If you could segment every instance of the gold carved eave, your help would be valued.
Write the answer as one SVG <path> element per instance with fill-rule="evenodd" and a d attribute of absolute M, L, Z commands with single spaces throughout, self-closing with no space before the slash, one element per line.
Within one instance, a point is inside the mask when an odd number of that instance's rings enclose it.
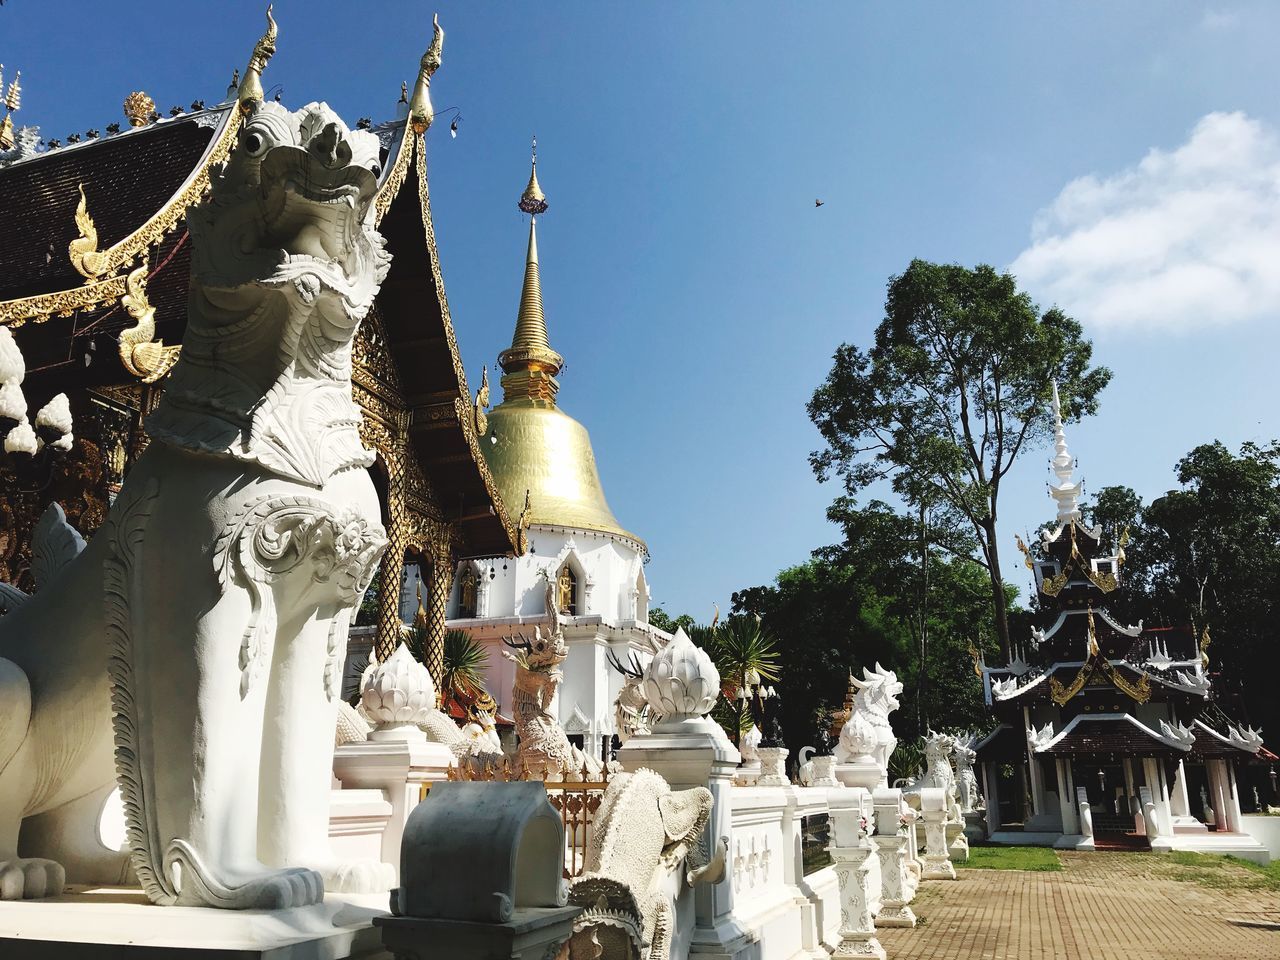
<path fill-rule="evenodd" d="M 419 136 L 411 131 L 406 123 L 395 146 L 395 158 L 375 196 L 375 224 L 380 223 L 403 184 L 406 180 L 413 154 L 420 140 Z"/>
<path fill-rule="evenodd" d="M 471 408 L 471 397 L 456 338 L 444 286 L 430 206 L 425 153 L 421 137 L 414 136 L 421 216 L 425 233 L 433 279 L 438 294 L 442 325 L 459 389 L 460 395 L 453 398 L 454 414 L 466 440 L 471 461 L 481 476 L 486 493 L 513 549 L 521 554 L 521 537 L 504 502 L 481 449 Z"/>
<path fill-rule="evenodd" d="M 126 276 L 119 269 L 131 264 L 152 246 L 158 243 L 184 219 L 188 207 L 203 197 L 208 188 L 212 166 L 226 160 L 234 146 L 240 120 L 238 111 L 229 108 L 200 162 L 190 176 L 168 201 L 139 228 L 106 250 L 97 250 L 96 230 L 81 226 L 79 240 L 73 241 L 69 254 L 72 264 L 87 279 L 82 286 L 0 302 L 0 326 L 20 327 L 28 321 L 39 323 L 55 316 L 70 317 L 75 311 L 116 304 L 127 293 Z"/>
<path fill-rule="evenodd" d="M 54 316 L 69 316 L 78 310 L 113 304 L 126 294 L 126 275 L 117 275 L 63 291 L 0 302 L 0 326 L 19 327 L 29 321 L 40 323 Z"/>
<path fill-rule="evenodd" d="M 160 209 L 135 231 L 102 252 L 96 249 L 97 238 L 90 225 L 88 234 L 81 225 L 81 237 L 71 243 L 70 255 L 73 266 L 91 282 L 132 262 L 145 250 L 158 243 L 184 219 L 188 207 L 202 198 L 208 190 L 212 167 L 226 160 L 235 144 L 240 122 L 240 112 L 229 108 L 202 159 L 190 176 Z M 78 225 L 82 219 L 77 215 Z"/>

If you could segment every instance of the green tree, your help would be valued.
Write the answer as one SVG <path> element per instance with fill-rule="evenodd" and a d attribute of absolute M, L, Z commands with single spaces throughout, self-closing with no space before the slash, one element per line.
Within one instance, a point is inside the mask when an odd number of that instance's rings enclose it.
<path fill-rule="evenodd" d="M 733 594 L 734 610 L 761 614 L 763 626 L 777 638 L 785 733 L 792 752 L 814 742 L 820 725 L 826 727 L 831 712 L 843 706 L 849 670 L 879 663 L 897 673 L 905 688 L 901 710 L 893 719 L 901 739 L 909 740 L 931 725 L 942 727 L 980 727 L 988 723 L 978 678 L 974 673 L 968 647 L 994 634 L 985 570 L 979 564 L 935 544 L 929 545 L 931 574 L 926 585 L 922 582 L 916 521 L 877 501 L 859 510 L 848 497 L 839 499 L 827 513 L 844 530 L 843 542 L 816 550 L 809 562 L 781 571 L 773 585 L 748 588 Z M 922 587 L 930 646 L 922 651 L 918 631 Z"/>
<path fill-rule="evenodd" d="M 648 620 L 649 624 L 670 634 L 674 634 L 677 629 L 684 629 L 687 634 L 695 625 L 695 619 L 686 613 L 673 618 L 660 607 L 654 607 L 650 609 Z"/>
<path fill-rule="evenodd" d="M 1112 376 L 1105 367 L 1090 367 L 1092 347 L 1079 324 L 1054 307 L 1042 313 L 1011 277 L 984 265 L 971 269 L 916 260 L 889 284 L 885 313 L 870 351 L 845 343 L 836 350 L 832 369 L 807 407 L 827 446 L 810 456 L 819 479 L 838 474 L 851 495 L 885 478 L 908 504 L 936 512 L 936 524 L 951 530 L 967 525 L 977 540 L 977 560 L 986 569 L 996 631 L 1003 654 L 1009 654 L 1008 598 L 999 563 L 997 528 L 1000 484 L 1020 455 L 1049 438 L 1053 426 L 1047 407 L 1051 382 L 1057 380 L 1064 398 L 1064 415 L 1069 421 L 1096 411 L 1098 395 Z"/>

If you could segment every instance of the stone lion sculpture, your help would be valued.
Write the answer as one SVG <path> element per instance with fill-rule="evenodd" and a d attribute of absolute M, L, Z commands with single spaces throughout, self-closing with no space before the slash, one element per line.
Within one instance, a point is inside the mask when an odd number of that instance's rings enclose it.
<path fill-rule="evenodd" d="M 387 544 L 368 468 L 374 459 L 357 432 L 362 417 L 350 394 L 351 341 L 390 263 L 372 216 L 379 171 L 379 143 L 372 133 L 350 130 L 325 104 L 313 103 L 294 113 L 273 102 L 247 103 L 239 143 L 224 168 L 213 173 L 210 196 L 187 212 L 193 247 L 189 318 L 181 353 L 159 406 L 146 423 L 152 442 L 130 472 L 104 527 L 59 576 L 0 622 L 0 897 L 13 899 L 58 893 L 67 869 L 75 880 L 99 870 L 105 848 L 92 834 L 98 809 L 118 779 L 125 811 L 129 859 L 147 895 L 156 903 L 241 908 L 285 908 L 317 902 L 325 890 L 373 890 L 386 883 L 382 865 L 337 864 L 328 850 L 327 827 L 333 736 L 349 618 Z M 48 844 L 18 856 L 17 838 L 24 819 L 40 818 Z"/>
<path fill-rule="evenodd" d="M 701 841 L 713 807 L 712 793 L 703 786 L 674 792 L 663 777 L 646 768 L 632 773 L 616 773 L 610 781 L 597 812 L 585 872 L 570 885 L 569 903 L 586 908 L 576 921 L 569 945 L 569 960 L 668 960 L 674 928 L 676 900 L 682 887 L 700 882 L 717 882 L 724 873 L 725 844 L 721 842 L 714 858 L 708 858 Z"/>
<path fill-rule="evenodd" d="M 889 718 L 890 714 L 898 709 L 903 686 L 893 671 L 884 669 L 878 662 L 873 669 L 864 667 L 862 680 L 850 673 L 850 686 L 857 690 L 850 716 L 841 729 L 834 755 L 839 763 L 851 763 L 861 756 L 873 757 L 881 772 L 882 785 L 887 786 L 887 771 L 890 758 L 897 743 Z"/>

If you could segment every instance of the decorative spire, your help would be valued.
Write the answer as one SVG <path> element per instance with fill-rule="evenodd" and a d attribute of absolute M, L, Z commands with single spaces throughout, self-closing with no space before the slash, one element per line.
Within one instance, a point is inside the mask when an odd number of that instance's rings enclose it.
<path fill-rule="evenodd" d="M 515 330 L 510 348 L 499 354 L 499 363 L 505 374 L 501 380 L 504 390 L 504 401 L 520 398 L 526 398 L 554 406 L 558 385 L 554 378 L 563 365 L 563 357 L 550 347 L 543 309 L 536 232 L 536 217 L 547 210 L 548 204 L 536 176 L 536 137 L 533 144 L 532 172 L 528 183 L 518 203 L 519 208 L 530 215 L 530 222 L 524 281 Z"/>
<path fill-rule="evenodd" d="M 528 183 L 518 203 L 519 209 L 533 217 L 543 214 L 548 208 L 546 197 L 538 182 L 536 168 L 536 135 L 532 140 L 532 150 L 531 173 Z"/>
<path fill-rule="evenodd" d="M 0 150 L 11 150 L 15 145 L 16 141 L 12 116 L 20 107 L 21 88 L 20 83 L 21 71 L 16 73 L 6 92 L 4 91 L 3 72 L 3 64 L 0 64 L 0 93 L 4 94 L 5 115 L 0 124 Z"/>
<path fill-rule="evenodd" d="M 1078 505 L 1078 500 L 1083 484 L 1071 482 L 1074 468 L 1074 458 L 1069 454 L 1063 426 L 1063 422 L 1057 384 L 1054 381 L 1051 407 L 1055 421 L 1055 455 L 1052 461 L 1052 468 L 1058 482 L 1049 484 L 1049 494 L 1058 504 L 1057 520 L 1061 524 L 1081 519 L 1081 514 Z"/>
<path fill-rule="evenodd" d="M 444 35 L 436 13 L 433 17 L 433 40 L 421 59 L 420 66 L 409 107 L 409 121 L 416 135 L 424 133 L 430 125 L 434 117 L 434 113 L 429 96 L 429 91 L 431 78 L 442 63 L 442 50 Z"/>
<path fill-rule="evenodd" d="M 257 42 L 252 52 L 237 94 L 241 110 L 246 113 L 257 103 L 263 100 L 264 92 L 261 82 L 261 74 L 276 51 L 276 43 L 278 29 L 272 14 L 272 4 L 268 4 L 266 12 L 267 28 L 263 35 Z"/>

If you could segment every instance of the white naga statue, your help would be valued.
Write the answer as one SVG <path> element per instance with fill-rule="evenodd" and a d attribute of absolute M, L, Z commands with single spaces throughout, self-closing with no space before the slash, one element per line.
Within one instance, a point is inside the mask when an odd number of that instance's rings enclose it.
<path fill-rule="evenodd" d="M 887 775 L 889 761 L 897 743 L 889 718 L 890 713 L 898 709 L 900 696 L 903 689 L 894 672 L 883 668 L 877 663 L 873 669 L 863 667 L 863 678 L 859 679 L 851 673 L 849 679 L 856 692 L 851 714 L 841 729 L 835 755 L 838 764 L 853 764 L 858 757 L 869 756 L 874 759 L 879 769 L 880 782 L 874 786 L 888 786 Z"/>
<path fill-rule="evenodd" d="M 569 943 L 569 960 L 668 960 L 676 919 L 676 902 L 683 887 L 703 882 L 716 883 L 723 875 L 727 846 L 722 839 L 711 856 L 703 847 L 703 834 L 713 807 L 713 796 L 705 786 L 673 791 L 664 778 L 648 769 L 613 775 L 595 818 L 585 872 L 569 886 L 569 903 L 586 909 L 574 922 L 574 934 Z"/>
<path fill-rule="evenodd" d="M 550 620 L 546 634 L 535 625 L 534 640 L 504 638 L 504 642 L 516 652 L 503 651 L 504 656 L 516 666 L 513 687 L 513 712 L 519 742 L 517 761 L 535 777 L 555 781 L 578 774 L 597 779 L 602 773 L 604 764 L 570 743 L 553 710 L 556 694 L 564 678 L 561 666 L 569 653 L 559 621 L 554 582 L 548 580 L 546 587 L 546 607 Z"/>
<path fill-rule="evenodd" d="M 373 201 L 379 177 L 379 142 L 372 133 L 351 130 L 323 103 L 294 112 L 259 98 L 247 100 L 239 142 L 225 167 L 213 174 L 209 197 L 187 211 L 193 246 L 188 322 L 181 352 L 159 406 L 146 423 L 152 442 L 130 472 L 104 526 L 74 562 L 0 623 L 0 887 L 6 900 L 58 893 L 66 870 L 74 881 L 105 848 L 92 834 L 100 807 L 119 778 L 133 870 L 153 902 L 236 908 L 285 908 L 317 902 L 325 890 L 363 890 L 385 875 L 380 867 L 335 863 L 327 841 L 333 736 L 349 618 L 387 544 L 368 468 L 375 456 L 360 441 L 350 381 L 352 337 L 371 305 L 390 261 L 374 225 Z M 18 854 L 16 839 L 23 819 L 40 817 L 49 845 Z"/>

